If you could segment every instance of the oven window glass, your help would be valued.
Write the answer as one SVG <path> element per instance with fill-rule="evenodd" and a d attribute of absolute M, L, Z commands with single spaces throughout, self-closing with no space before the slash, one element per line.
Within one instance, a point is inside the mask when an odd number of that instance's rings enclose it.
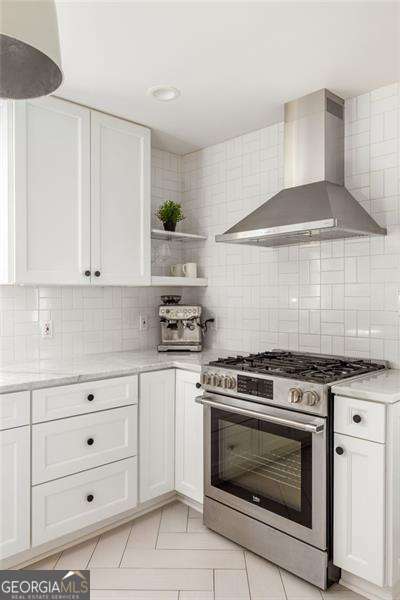
<path fill-rule="evenodd" d="M 312 528 L 312 434 L 310 433 L 217 409 L 211 409 L 211 485 L 307 527 Z"/>

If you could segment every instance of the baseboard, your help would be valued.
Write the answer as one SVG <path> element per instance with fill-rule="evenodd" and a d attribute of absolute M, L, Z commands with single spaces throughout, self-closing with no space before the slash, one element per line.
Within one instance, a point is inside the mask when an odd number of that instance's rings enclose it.
<path fill-rule="evenodd" d="M 1 568 L 17 570 L 44 559 L 58 552 L 60 552 L 104 533 L 152 511 L 162 507 L 172 502 L 178 498 L 176 492 L 170 492 L 155 499 L 141 504 L 136 508 L 117 516 L 95 524 L 85 529 L 85 534 L 75 532 L 56 540 L 42 545 L 36 548 L 25 551 L 17 555 L 1 561 Z"/>
<path fill-rule="evenodd" d="M 203 504 L 192 499 L 176 491 L 176 495 L 179 500 L 191 508 L 192 508 L 203 515 Z"/>
<path fill-rule="evenodd" d="M 400 581 L 395 587 L 381 587 L 357 576 L 342 570 L 341 577 L 339 584 L 348 589 L 363 596 L 369 600 L 399 600 L 400 596 Z"/>

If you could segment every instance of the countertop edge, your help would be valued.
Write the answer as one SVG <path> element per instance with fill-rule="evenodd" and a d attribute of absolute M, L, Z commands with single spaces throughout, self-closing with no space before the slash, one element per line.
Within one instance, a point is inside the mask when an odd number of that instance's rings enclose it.
<path fill-rule="evenodd" d="M 0 396 L 4 394 L 18 392 L 34 390 L 93 381 L 102 380 L 133 375 L 148 372 L 164 370 L 172 368 L 201 373 L 201 365 L 179 360 L 166 360 L 165 363 L 161 363 L 138 366 L 130 368 L 121 368 L 105 372 L 95 372 L 87 373 L 83 372 L 79 374 L 70 375 L 66 374 L 54 374 L 48 373 L 48 378 L 38 381 L 30 380 L 28 376 L 26 382 L 12 384 L 0 384 Z"/>

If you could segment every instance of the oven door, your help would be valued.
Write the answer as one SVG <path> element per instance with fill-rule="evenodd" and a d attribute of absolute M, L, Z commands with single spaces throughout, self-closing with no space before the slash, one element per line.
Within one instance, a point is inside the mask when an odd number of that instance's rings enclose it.
<path fill-rule="evenodd" d="M 322 549 L 327 548 L 327 452 L 325 419 L 234 398 L 208 393 L 196 400 L 204 405 L 204 477 L 205 495 L 299 539 Z"/>

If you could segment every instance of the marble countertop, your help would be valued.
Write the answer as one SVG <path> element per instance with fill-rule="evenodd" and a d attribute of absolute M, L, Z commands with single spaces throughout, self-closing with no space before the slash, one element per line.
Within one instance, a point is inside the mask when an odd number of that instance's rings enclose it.
<path fill-rule="evenodd" d="M 200 373 L 201 365 L 217 358 L 231 353 L 221 350 L 205 351 L 197 353 L 159 353 L 153 349 L 149 351 L 119 352 L 87 355 L 74 358 L 68 358 L 57 360 L 44 360 L 13 364 L 0 368 L 0 393 L 37 389 L 41 388 L 134 374 L 167 368 L 179 368 Z"/>
<path fill-rule="evenodd" d="M 354 379 L 333 385 L 332 390 L 335 394 L 389 404 L 400 401 L 400 369 L 387 369 L 389 370 L 380 371 L 363 376 L 357 379 Z"/>

